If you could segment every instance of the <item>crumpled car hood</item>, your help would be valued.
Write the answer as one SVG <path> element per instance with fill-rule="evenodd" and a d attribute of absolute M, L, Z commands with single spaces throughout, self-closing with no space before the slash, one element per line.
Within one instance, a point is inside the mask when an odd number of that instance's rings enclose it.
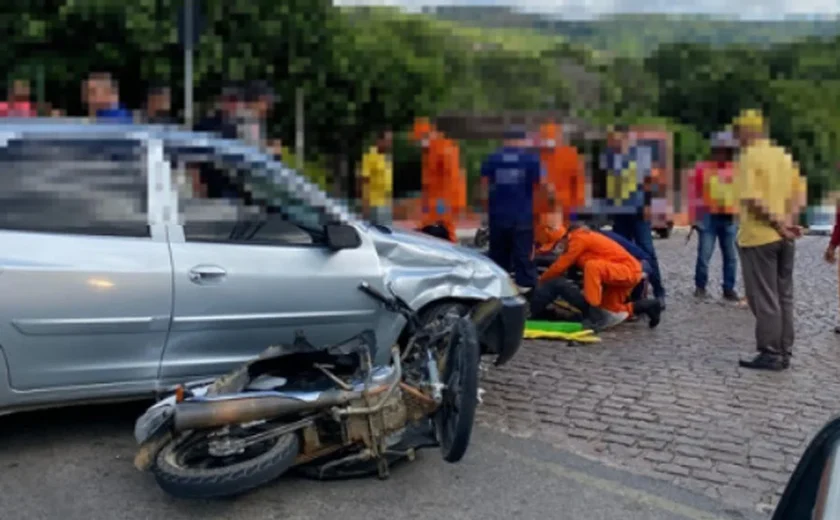
<path fill-rule="evenodd" d="M 491 297 L 508 297 L 516 294 L 508 274 L 483 254 L 418 232 L 393 230 L 389 233 L 372 227 L 367 235 L 372 239 L 383 269 L 386 283 L 390 283 L 393 290 L 415 308 L 421 307 L 430 301 L 446 297 L 459 298 L 484 299 Z"/>

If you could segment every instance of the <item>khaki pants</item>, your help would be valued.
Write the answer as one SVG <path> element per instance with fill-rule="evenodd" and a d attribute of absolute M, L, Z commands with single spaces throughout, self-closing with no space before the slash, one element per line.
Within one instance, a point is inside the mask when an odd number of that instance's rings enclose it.
<path fill-rule="evenodd" d="M 795 253 L 794 241 L 780 240 L 779 241 L 756 247 L 743 247 L 739 248 L 744 284 L 749 307 L 756 319 L 755 334 L 758 351 L 778 357 L 791 357 L 794 340 L 793 307 L 793 276 Z"/>

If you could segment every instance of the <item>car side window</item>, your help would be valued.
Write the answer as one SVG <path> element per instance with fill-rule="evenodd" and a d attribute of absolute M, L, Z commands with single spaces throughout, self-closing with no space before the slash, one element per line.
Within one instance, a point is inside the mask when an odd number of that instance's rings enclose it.
<path fill-rule="evenodd" d="M 183 226 L 185 238 L 188 242 L 246 243 L 256 245 L 319 245 L 324 243 L 323 230 L 324 220 L 323 211 L 306 205 L 302 200 L 289 194 L 288 189 L 275 182 L 267 174 L 259 175 L 253 170 L 234 163 L 205 155 L 168 153 L 178 193 L 179 223 Z"/>
<path fill-rule="evenodd" d="M 148 189 L 144 147 L 141 141 L 128 139 L 107 140 L 40 138 L 25 137 L 10 140 L 0 147 L 0 168 L 3 180 L 3 188 L 0 192 L 0 229 L 22 231 L 111 236 L 150 237 L 148 221 Z"/>

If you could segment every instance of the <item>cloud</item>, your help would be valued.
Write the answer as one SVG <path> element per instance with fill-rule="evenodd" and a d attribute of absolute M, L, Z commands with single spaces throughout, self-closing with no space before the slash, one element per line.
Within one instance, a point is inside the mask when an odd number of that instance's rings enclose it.
<path fill-rule="evenodd" d="M 831 16 L 840 15 L 840 0 L 647 0 L 643 3 L 636 0 L 335 0 L 336 5 L 377 5 L 400 6 L 413 11 L 420 10 L 423 6 L 434 5 L 485 5 L 512 6 L 525 11 L 559 15 L 571 18 L 584 18 L 594 15 L 601 15 L 619 12 L 658 12 L 679 14 L 696 13 L 729 16 L 737 16 L 753 19 L 777 19 L 789 16 L 804 16 L 808 15 Z"/>

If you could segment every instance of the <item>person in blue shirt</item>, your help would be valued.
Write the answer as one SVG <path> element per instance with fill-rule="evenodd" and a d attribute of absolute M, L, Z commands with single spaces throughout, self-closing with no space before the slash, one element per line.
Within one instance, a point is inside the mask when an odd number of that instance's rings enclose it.
<path fill-rule="evenodd" d="M 119 89 L 116 81 L 109 73 L 99 72 L 90 74 L 85 82 L 83 90 L 83 101 L 87 104 L 90 120 L 129 124 L 134 122 L 132 114 L 119 103 Z"/>
<path fill-rule="evenodd" d="M 515 282 L 524 293 L 536 286 L 537 275 L 533 257 L 534 236 L 533 219 L 533 197 L 535 189 L 543 189 L 553 205 L 554 193 L 545 181 L 545 175 L 538 155 L 529 150 L 524 129 L 512 128 L 506 132 L 503 147 L 487 157 L 481 167 L 482 199 L 488 216 L 489 240 L 488 256 L 503 269 L 514 274 Z"/>

